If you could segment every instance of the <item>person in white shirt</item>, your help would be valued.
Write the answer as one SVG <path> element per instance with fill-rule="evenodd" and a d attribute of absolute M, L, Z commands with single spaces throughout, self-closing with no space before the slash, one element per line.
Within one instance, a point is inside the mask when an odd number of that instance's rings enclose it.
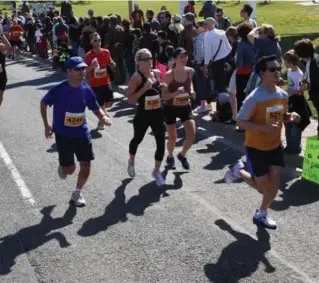
<path fill-rule="evenodd" d="M 285 124 L 285 130 L 287 146 L 286 145 L 285 152 L 287 154 L 299 154 L 301 151 L 301 146 L 302 132 L 307 125 L 306 120 L 310 122 L 309 117 L 311 112 L 306 100 L 301 89 L 300 82 L 303 80 L 304 76 L 303 72 L 298 68 L 299 59 L 293 50 L 289 50 L 291 51 L 286 52 L 283 57 L 285 66 L 287 70 L 287 82 L 288 86 L 287 91 L 289 95 L 289 110 L 298 113 L 302 117 L 303 123 L 296 124 L 292 122 Z"/>
<path fill-rule="evenodd" d="M 225 64 L 227 56 L 230 54 L 232 48 L 226 36 L 225 31 L 216 29 L 216 22 L 214 18 L 207 18 L 205 21 L 208 31 L 205 37 L 204 42 L 204 73 L 207 78 L 210 69 L 211 78 L 213 81 L 215 94 L 226 92 L 226 83 Z"/>

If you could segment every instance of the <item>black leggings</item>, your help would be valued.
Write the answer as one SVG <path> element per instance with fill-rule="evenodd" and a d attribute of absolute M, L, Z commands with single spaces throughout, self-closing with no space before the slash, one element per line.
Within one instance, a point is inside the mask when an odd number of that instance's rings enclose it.
<path fill-rule="evenodd" d="M 142 141 L 147 131 L 148 127 L 151 127 L 154 137 L 155 135 L 156 144 L 155 161 L 162 161 L 164 157 L 165 151 L 165 129 L 163 113 L 156 111 L 156 113 L 148 113 L 152 115 L 145 115 L 144 113 L 136 114 L 133 124 L 134 130 L 134 136 L 129 145 L 129 151 L 130 155 L 136 155 L 137 150 L 138 146 Z"/>

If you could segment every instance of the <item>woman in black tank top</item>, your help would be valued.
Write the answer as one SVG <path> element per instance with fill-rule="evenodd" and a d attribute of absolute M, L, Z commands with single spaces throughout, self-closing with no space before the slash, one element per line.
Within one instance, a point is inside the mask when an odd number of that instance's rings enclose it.
<path fill-rule="evenodd" d="M 163 92 L 164 108 L 164 113 L 165 121 L 169 138 L 167 146 L 168 154 L 166 161 L 167 166 L 172 169 L 175 169 L 175 160 L 173 154 L 175 147 L 177 137 L 176 128 L 176 121 L 178 117 L 183 124 L 186 138 L 185 139 L 182 150 L 177 156 L 184 169 L 188 170 L 190 166 L 186 157 L 185 158 L 187 152 L 193 143 L 195 135 L 195 124 L 193 118 L 190 100 L 195 98 L 195 94 L 192 81 L 193 80 L 194 70 L 186 66 L 188 59 L 187 52 L 182 48 L 177 48 L 174 52 L 175 66 L 165 74 L 165 88 Z"/>
<path fill-rule="evenodd" d="M 0 106 L 1 106 L 3 99 L 4 91 L 6 87 L 7 81 L 6 68 L 5 64 L 6 52 L 10 50 L 11 48 L 11 46 L 9 42 L 3 33 L 3 28 L 1 24 L 0 25 Z"/>
<path fill-rule="evenodd" d="M 165 151 L 165 129 L 163 112 L 161 104 L 161 86 L 159 80 L 160 75 L 158 70 L 152 70 L 152 55 L 148 49 L 141 49 L 136 54 L 135 58 L 137 71 L 130 79 L 127 92 L 128 94 L 128 101 L 131 103 L 138 103 L 137 110 L 135 115 L 133 124 L 134 128 L 134 136 L 129 145 L 129 150 L 128 173 L 130 177 L 135 177 L 135 157 L 138 146 L 142 141 L 149 127 L 151 127 L 153 133 L 156 141 L 155 166 L 152 175 L 155 179 L 158 186 L 164 185 L 165 181 L 160 172 L 161 165 Z"/>

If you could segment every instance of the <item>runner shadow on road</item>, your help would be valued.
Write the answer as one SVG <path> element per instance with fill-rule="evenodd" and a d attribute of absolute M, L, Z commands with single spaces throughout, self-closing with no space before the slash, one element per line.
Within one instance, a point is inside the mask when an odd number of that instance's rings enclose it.
<path fill-rule="evenodd" d="M 217 220 L 215 223 L 219 228 L 227 232 L 235 238 L 236 240 L 223 249 L 219 258 L 215 264 L 206 264 L 204 267 L 204 271 L 207 277 L 211 282 L 222 283 L 234 283 L 238 282 L 242 279 L 250 276 L 257 270 L 260 263 L 264 264 L 266 273 L 272 273 L 276 270 L 265 256 L 265 253 L 271 249 L 270 242 L 270 234 L 263 228 L 258 226 L 257 234 L 257 240 L 246 234 L 236 231 L 227 223 L 223 220 Z"/>
<path fill-rule="evenodd" d="M 9 235 L 0 239 L 0 275 L 5 275 L 10 273 L 15 263 L 15 259 L 20 255 L 36 249 L 49 241 L 54 239 L 58 241 L 61 248 L 66 248 L 70 246 L 70 244 L 61 232 L 51 232 L 55 230 L 60 229 L 68 225 L 72 224 L 72 221 L 76 214 L 76 207 L 70 205 L 65 213 L 63 217 L 53 219 L 51 214 L 55 206 L 50 206 L 44 207 L 41 211 L 43 217 L 40 223 L 33 226 L 27 227 L 20 230 L 15 234 Z"/>
<path fill-rule="evenodd" d="M 153 204 L 160 201 L 161 196 L 168 196 L 167 191 L 170 190 L 177 190 L 181 188 L 183 184 L 180 176 L 186 172 L 174 172 L 175 175 L 174 184 L 170 185 L 165 185 L 158 188 L 154 181 L 151 182 L 141 187 L 138 194 L 132 197 L 126 202 L 125 190 L 127 185 L 133 180 L 130 178 L 124 179 L 119 187 L 115 191 L 115 198 L 106 206 L 104 214 L 95 218 L 88 219 L 82 226 L 78 232 L 78 235 L 85 237 L 94 236 L 101 232 L 105 231 L 111 226 L 128 220 L 127 214 L 132 214 L 136 216 L 144 216 L 145 210 Z M 164 177 L 165 173 L 163 173 Z"/>
<path fill-rule="evenodd" d="M 284 185 L 280 187 L 283 188 L 279 191 L 278 196 L 283 200 L 274 200 L 271 205 L 271 208 L 276 211 L 283 211 L 288 209 L 292 206 L 296 207 L 301 206 L 308 205 L 319 201 L 319 187 L 315 184 L 303 179 L 297 179 L 291 185 L 287 184 L 290 180 L 284 180 Z"/>
<path fill-rule="evenodd" d="M 197 152 L 202 154 L 213 153 L 211 160 L 211 163 L 207 164 L 203 168 L 207 170 L 220 170 L 224 168 L 229 165 L 232 165 L 243 156 L 243 153 L 238 150 L 237 150 L 230 146 L 226 145 L 222 142 L 222 138 L 218 139 L 212 143 L 208 144 L 206 144 L 206 149 L 198 149 Z"/>

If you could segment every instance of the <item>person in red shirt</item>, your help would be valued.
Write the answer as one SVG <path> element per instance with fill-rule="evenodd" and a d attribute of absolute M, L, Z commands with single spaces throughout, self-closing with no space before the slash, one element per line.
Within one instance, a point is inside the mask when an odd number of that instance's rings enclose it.
<path fill-rule="evenodd" d="M 134 4 L 134 10 L 131 14 L 131 23 L 133 28 L 140 28 L 142 31 L 142 26 L 144 23 L 145 22 L 143 10 L 139 9 L 139 4 L 135 3 L 137 4 Z"/>
<path fill-rule="evenodd" d="M 98 102 L 102 109 L 106 111 L 106 108 L 111 107 L 113 103 L 113 93 L 111 85 L 111 81 L 110 76 L 108 72 L 108 66 L 115 67 L 115 64 L 111 57 L 110 53 L 108 49 L 101 48 L 101 39 L 98 33 L 95 32 L 90 35 L 90 41 L 93 49 L 87 53 L 85 58 L 85 62 L 88 66 L 87 73 L 89 76 L 89 85 L 93 90 L 96 96 Z M 97 127 L 98 130 L 104 130 L 104 124 L 100 120 Z"/>
<path fill-rule="evenodd" d="M 21 46 L 22 42 L 21 37 L 24 31 L 23 29 L 18 23 L 17 19 L 15 18 L 12 23 L 14 24 L 9 28 L 9 38 L 12 48 L 12 59 L 14 59 L 14 55 L 18 56 L 19 54 L 19 49 Z"/>

